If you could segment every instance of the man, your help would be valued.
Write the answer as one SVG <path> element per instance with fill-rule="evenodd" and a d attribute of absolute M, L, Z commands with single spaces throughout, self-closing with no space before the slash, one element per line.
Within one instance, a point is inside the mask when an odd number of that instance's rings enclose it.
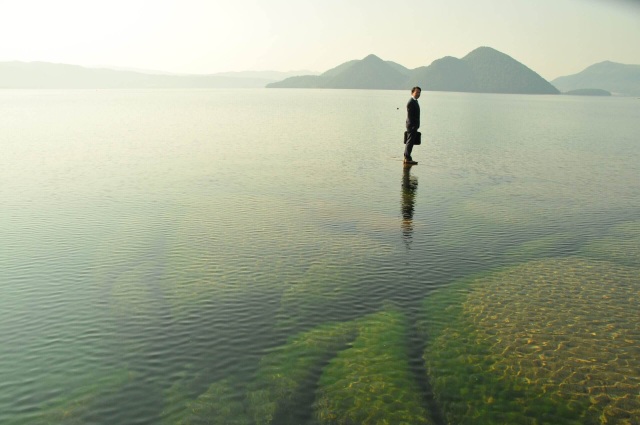
<path fill-rule="evenodd" d="M 407 105 L 407 117 L 406 121 L 407 137 L 404 154 L 404 164 L 417 164 L 417 162 L 412 159 L 411 154 L 414 144 L 418 136 L 418 130 L 420 126 L 420 107 L 418 103 L 418 99 L 421 94 L 421 88 L 416 86 L 412 88 L 411 94 L 412 96 Z"/>

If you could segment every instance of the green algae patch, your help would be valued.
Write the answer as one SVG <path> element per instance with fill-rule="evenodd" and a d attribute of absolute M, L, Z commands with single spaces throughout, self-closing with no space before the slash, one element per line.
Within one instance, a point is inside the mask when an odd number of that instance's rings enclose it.
<path fill-rule="evenodd" d="M 174 415 L 170 421 L 165 421 L 165 423 L 171 423 L 177 425 L 250 425 L 251 423 L 245 412 L 242 401 L 237 399 L 233 388 L 228 380 L 222 380 L 212 384 L 206 391 L 195 399 L 187 402 L 183 411 Z"/>
<path fill-rule="evenodd" d="M 310 406 L 313 401 L 315 385 L 324 365 L 351 341 L 355 338 L 357 330 L 356 321 L 322 325 L 310 331 L 300 334 L 262 359 L 254 382 L 250 385 L 246 400 L 247 410 L 256 425 L 279 424 L 294 424 L 301 423 L 300 415 L 305 416 L 300 407 Z"/>
<path fill-rule="evenodd" d="M 218 380 L 208 385 L 204 391 L 200 389 L 204 382 L 208 382 L 205 375 L 195 372 L 192 365 L 188 365 L 185 370 L 177 374 L 172 378 L 173 384 L 163 391 L 165 401 L 163 410 L 161 414 L 162 424 L 169 425 L 217 424 L 242 425 L 250 425 L 240 394 L 245 389 L 236 377 Z"/>
<path fill-rule="evenodd" d="M 315 404 L 315 417 L 319 424 L 400 424 L 413 425 L 431 423 L 425 410 L 418 386 L 410 369 L 407 351 L 407 320 L 399 311 L 383 311 L 358 320 L 358 335 L 351 347 L 339 353 L 325 369 L 319 382 L 319 388 Z"/>
<path fill-rule="evenodd" d="M 123 369 L 109 375 L 92 377 L 83 383 L 79 383 L 76 387 L 48 403 L 47 407 L 35 417 L 27 422 L 21 420 L 21 424 L 27 423 L 35 425 L 84 425 L 94 423 L 89 417 L 107 400 L 114 396 L 134 378 L 129 371 Z"/>
<path fill-rule="evenodd" d="M 536 261 L 505 269 L 471 280 L 447 293 L 442 291 L 425 300 L 424 309 L 429 318 L 421 327 L 429 332 L 424 357 L 434 394 L 449 424 L 630 424 L 640 416 L 640 329 L 637 306 L 640 299 L 639 270 L 610 263 L 567 258 Z"/>

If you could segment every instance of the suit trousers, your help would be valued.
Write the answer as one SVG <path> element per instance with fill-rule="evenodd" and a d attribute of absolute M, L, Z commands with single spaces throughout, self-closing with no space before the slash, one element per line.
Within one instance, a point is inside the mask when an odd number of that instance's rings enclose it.
<path fill-rule="evenodd" d="M 414 144 L 414 142 L 417 138 L 417 129 L 407 129 L 407 141 L 405 145 L 404 158 L 404 159 L 408 160 L 412 160 L 412 159 L 411 155 Z"/>

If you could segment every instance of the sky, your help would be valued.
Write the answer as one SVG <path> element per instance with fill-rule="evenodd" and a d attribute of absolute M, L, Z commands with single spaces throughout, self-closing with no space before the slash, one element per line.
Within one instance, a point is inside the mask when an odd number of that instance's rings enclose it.
<path fill-rule="evenodd" d="M 427 65 L 444 56 L 463 57 L 477 47 L 488 46 L 507 54 L 535 71 L 548 80 L 579 72 L 591 65 L 605 60 L 640 65 L 640 0 L 153 0 L 0 0 L 0 61 L 37 61 L 194 74 L 207 74 L 236 71 L 282 71 L 305 70 L 323 72 L 347 61 L 373 54 L 411 69 Z"/>

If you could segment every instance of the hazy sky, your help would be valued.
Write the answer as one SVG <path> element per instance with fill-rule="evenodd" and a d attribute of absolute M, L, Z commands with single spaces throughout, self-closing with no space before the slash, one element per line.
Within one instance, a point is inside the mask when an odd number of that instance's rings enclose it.
<path fill-rule="evenodd" d="M 427 65 L 443 56 L 462 57 L 478 46 L 490 46 L 511 56 L 548 79 L 575 73 L 594 63 L 606 60 L 624 63 L 640 64 L 640 0 L 154 0 L 0 0 L 0 61 L 44 61 L 92 66 L 101 65 L 197 74 L 249 70 L 312 70 L 321 72 L 352 59 L 360 59 L 372 53 L 410 68 Z"/>

